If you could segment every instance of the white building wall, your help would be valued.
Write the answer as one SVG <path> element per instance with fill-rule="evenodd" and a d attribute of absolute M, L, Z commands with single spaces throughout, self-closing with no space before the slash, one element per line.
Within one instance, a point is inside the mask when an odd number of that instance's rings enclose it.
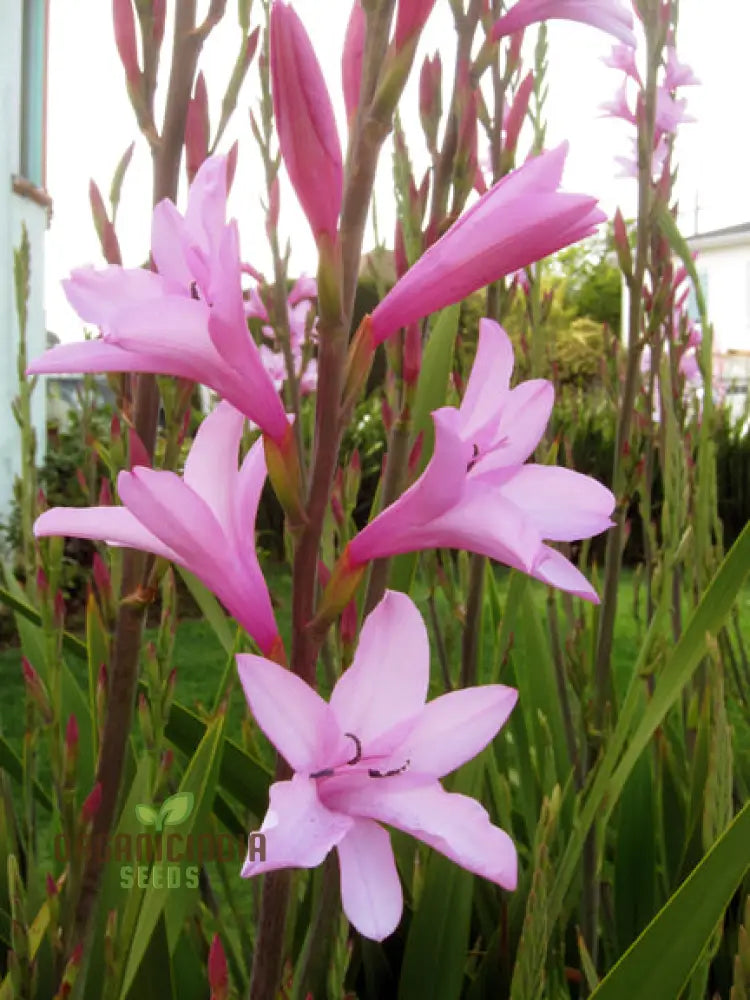
<path fill-rule="evenodd" d="M 733 351 L 750 351 L 750 239 L 747 243 L 718 247 L 705 247 L 699 250 L 696 262 L 696 268 L 705 288 L 709 316 L 714 327 L 715 349 L 722 353 Z"/>
<path fill-rule="evenodd" d="M 31 289 L 27 332 L 29 357 L 36 357 L 46 346 L 46 327 L 43 302 L 44 246 L 47 212 L 45 208 L 13 191 L 13 177 L 19 173 L 20 138 L 22 25 L 23 0 L 1 0 L 0 5 L 0 155 L 0 521 L 6 516 L 12 499 L 14 478 L 20 473 L 20 445 L 18 429 L 11 411 L 11 403 L 18 391 L 17 370 L 18 325 L 16 316 L 13 271 L 13 250 L 20 244 L 23 222 L 27 226 L 31 248 Z M 33 418 L 37 433 L 38 457 L 42 455 L 45 442 L 45 414 L 44 385 L 41 379 L 33 397 Z"/>

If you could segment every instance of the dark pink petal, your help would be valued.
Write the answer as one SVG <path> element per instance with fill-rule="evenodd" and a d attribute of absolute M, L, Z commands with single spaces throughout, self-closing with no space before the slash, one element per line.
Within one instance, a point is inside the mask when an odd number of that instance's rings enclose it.
<path fill-rule="evenodd" d="M 354 733 L 364 746 L 398 724 L 416 714 L 424 707 L 429 681 L 429 645 L 425 625 L 415 605 L 405 594 L 387 590 L 385 596 L 364 622 L 353 663 L 337 682 L 330 699 L 330 705 L 342 731 Z"/>
<path fill-rule="evenodd" d="M 265 862 L 252 857 L 253 842 L 250 838 L 248 856 L 241 872 L 242 877 L 251 877 L 264 872 L 288 868 L 313 868 L 321 864 L 331 849 L 339 844 L 351 830 L 354 821 L 348 816 L 331 812 L 322 805 L 317 796 L 316 782 L 297 774 L 292 780 L 272 784 L 269 793 L 269 808 L 260 830 L 266 838 Z"/>
<path fill-rule="evenodd" d="M 406 43 L 422 30 L 434 6 L 435 0 L 399 0 L 394 41 L 397 50 L 401 49 Z"/>
<path fill-rule="evenodd" d="M 294 770 L 308 773 L 338 764 L 341 756 L 344 763 L 351 750 L 351 742 L 342 736 L 334 711 L 311 687 L 291 671 L 263 658 L 249 654 L 238 654 L 237 659 L 238 671 L 248 704 L 260 728 Z"/>
<path fill-rule="evenodd" d="M 390 766 L 398 767 L 397 761 L 409 760 L 409 770 L 429 774 L 437 778 L 449 773 L 480 753 L 504 725 L 518 698 L 517 690 L 501 685 L 487 685 L 458 690 L 444 695 L 428 703 L 417 718 L 407 737 L 393 751 Z"/>
<path fill-rule="evenodd" d="M 362 784 L 341 794 L 335 807 L 353 816 L 367 817 L 392 826 L 421 840 L 465 869 L 490 880 L 512 891 L 517 883 L 517 855 L 512 840 L 504 831 L 492 825 L 485 809 L 475 800 L 465 795 L 447 793 L 437 781 L 417 787 L 400 786 L 388 779 L 372 779 L 369 785 Z"/>
<path fill-rule="evenodd" d="M 82 508 L 53 508 L 41 514 L 34 524 L 35 537 L 61 536 L 105 541 L 109 544 L 142 550 L 178 563 L 182 562 L 175 552 L 143 526 L 130 511 L 123 507 L 105 506 Z"/>
<path fill-rule="evenodd" d="M 364 819 L 355 819 L 349 832 L 337 845 L 343 910 L 350 922 L 363 936 L 373 940 L 382 941 L 392 933 L 399 924 L 403 907 L 402 891 L 388 832 L 374 822 Z"/>
<path fill-rule="evenodd" d="M 590 537 L 608 529 L 612 525 L 611 516 L 616 502 L 612 492 L 594 479 L 563 467 L 528 464 L 520 468 L 499 488 L 502 496 L 514 503 L 533 523 L 542 538 L 555 541 L 571 541 Z"/>

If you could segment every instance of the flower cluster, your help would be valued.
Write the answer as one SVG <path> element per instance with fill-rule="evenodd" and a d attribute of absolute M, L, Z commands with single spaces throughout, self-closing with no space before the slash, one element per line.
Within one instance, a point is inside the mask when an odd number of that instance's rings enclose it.
<path fill-rule="evenodd" d="M 295 528 L 306 525 L 296 440 L 278 392 L 288 375 L 279 352 L 249 335 L 248 318 L 261 319 L 264 335 L 278 346 L 259 288 L 243 291 L 238 228 L 226 220 L 227 160 L 213 155 L 195 173 L 184 216 L 170 200 L 155 206 L 151 239 L 152 269 L 79 269 L 66 284 L 67 295 L 82 319 L 100 329 L 99 339 L 55 347 L 31 365 L 30 372 L 135 372 L 176 376 L 211 387 L 222 399 L 196 434 L 182 475 L 137 464 L 117 477 L 120 505 L 46 511 L 36 522 L 36 535 L 72 535 L 140 549 L 189 569 L 209 587 L 254 640 L 262 655 L 238 655 L 239 676 L 255 719 L 295 773 L 270 787 L 270 806 L 261 828 L 267 839 L 267 861 L 244 865 L 247 877 L 272 869 L 317 866 L 334 847 L 338 852 L 344 910 L 361 933 L 379 939 L 393 932 L 400 919 L 403 898 L 385 824 L 406 831 L 470 870 L 512 890 L 516 882 L 516 853 L 511 841 L 475 800 L 445 791 L 439 780 L 482 750 L 505 723 L 517 693 L 498 684 L 456 691 L 425 704 L 430 674 L 427 631 L 412 601 L 389 591 L 362 626 L 354 662 L 337 681 L 328 704 L 287 663 L 255 547 L 255 515 L 267 473 Z M 590 601 L 598 598 L 583 574 L 549 543 L 586 538 L 609 528 L 615 498 L 600 484 L 571 470 L 528 462 L 543 436 L 554 400 L 551 383 L 536 379 L 511 387 L 514 352 L 500 324 L 485 319 L 480 326 L 476 360 L 460 405 L 434 411 L 435 450 L 422 476 L 357 534 L 341 552 L 310 627 L 326 627 L 350 603 L 367 566 L 376 559 L 437 546 L 475 551 Z M 365 321 L 350 348 L 344 396 L 356 385 L 376 346 L 435 312 L 593 232 L 604 218 L 592 197 L 561 192 L 565 145 L 534 157 L 485 192 L 405 273 Z M 270 21 L 270 65 L 274 112 L 284 166 L 326 262 L 337 260 L 344 171 L 341 148 L 324 79 L 303 24 L 288 4 L 274 0 Z M 631 43 L 630 23 L 617 0 L 601 3 L 521 1 L 495 24 L 495 38 L 550 15 L 582 19 Z M 290 292 L 286 317 L 294 373 L 304 394 L 317 388 L 315 349 L 328 334 L 308 321 L 316 284 L 305 278 Z M 343 75 L 350 126 L 357 112 L 365 25 L 361 6 L 355 2 L 347 36 Z M 433 4 L 400 2 L 389 57 L 397 62 L 412 52 Z M 262 436 L 239 461 L 245 419 L 259 428 Z M 342 403 L 321 394 L 317 401 L 319 427 Z M 518 131 L 511 113 L 506 132 Z"/>

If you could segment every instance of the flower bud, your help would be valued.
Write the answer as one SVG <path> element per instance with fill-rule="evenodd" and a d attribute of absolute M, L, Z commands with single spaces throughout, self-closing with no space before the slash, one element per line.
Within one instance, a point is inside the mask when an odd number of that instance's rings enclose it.
<path fill-rule="evenodd" d="M 101 783 L 97 782 L 90 793 L 85 800 L 81 809 L 81 820 L 84 825 L 91 823 L 98 812 L 101 805 L 102 795 L 102 788 Z"/>
<path fill-rule="evenodd" d="M 419 85 L 419 110 L 421 123 L 426 138 L 428 149 L 432 152 L 436 150 L 437 134 L 440 120 L 442 113 L 442 67 L 440 57 L 437 52 L 432 58 L 425 57 L 420 74 Z"/>
<path fill-rule="evenodd" d="M 135 19 L 131 0 L 113 0 L 113 14 L 115 41 L 119 56 L 125 72 L 129 87 L 139 85 L 141 78 L 137 52 Z"/>
<path fill-rule="evenodd" d="M 503 158 L 507 161 L 505 165 L 507 170 L 511 166 L 515 156 L 519 135 L 527 114 L 531 95 L 534 87 L 534 77 L 533 72 L 529 72 L 518 87 L 509 110 L 505 126 L 505 139 L 503 151 Z"/>
<path fill-rule="evenodd" d="M 354 0 L 347 27 L 342 56 L 342 85 L 348 124 L 351 128 L 360 100 L 363 56 L 366 28 L 366 18 L 360 0 Z"/>
<path fill-rule="evenodd" d="M 282 156 L 290 179 L 316 239 L 325 234 L 332 242 L 336 240 L 343 186 L 343 167 L 341 150 L 332 107 L 321 69 L 306 31 L 294 10 L 281 0 L 274 0 L 270 21 L 270 63 L 273 105 Z"/>
<path fill-rule="evenodd" d="M 185 145 L 186 167 L 188 182 L 192 183 L 200 167 L 208 156 L 210 129 L 207 89 L 204 76 L 201 71 L 196 78 L 193 97 L 189 100 L 185 126 Z"/>
<path fill-rule="evenodd" d="M 416 42 L 434 6 L 435 0 L 399 0 L 394 41 L 397 52 L 410 42 Z"/>
<path fill-rule="evenodd" d="M 211 991 L 210 1000 L 227 1000 L 229 993 L 229 984 L 227 962 L 222 944 L 218 934 L 214 934 L 209 951 L 208 962 L 208 980 Z"/>

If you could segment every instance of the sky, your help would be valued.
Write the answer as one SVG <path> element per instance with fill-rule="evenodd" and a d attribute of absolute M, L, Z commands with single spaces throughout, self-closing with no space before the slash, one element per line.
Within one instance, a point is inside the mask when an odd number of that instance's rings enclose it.
<path fill-rule="evenodd" d="M 114 44 L 110 4 L 104 0 L 77 0 L 73 3 L 52 2 L 50 12 L 47 186 L 55 205 L 46 245 L 46 305 L 48 329 L 67 341 L 83 337 L 83 326 L 65 299 L 60 282 L 77 266 L 103 264 L 89 209 L 87 184 L 93 176 L 106 196 L 114 169 L 125 148 L 135 139 L 137 148 L 123 188 L 117 226 L 125 266 L 139 266 L 148 255 L 150 215 L 150 155 L 145 139 L 139 133 L 125 92 L 124 77 Z M 677 152 L 681 224 L 686 235 L 719 227 L 750 221 L 750 133 L 744 124 L 750 85 L 750 67 L 745 43 L 750 34 L 750 5 L 743 0 L 712 0 L 709 13 L 705 0 L 682 0 L 678 42 L 679 57 L 692 65 L 703 86 L 684 90 L 696 123 L 682 126 Z M 548 117 L 548 147 L 567 140 L 570 146 L 564 180 L 564 189 L 596 196 L 610 215 L 619 204 L 626 215 L 634 211 L 635 188 L 633 180 L 619 178 L 614 157 L 627 154 L 629 129 L 625 123 L 601 117 L 598 107 L 617 89 L 621 76 L 600 62 L 613 45 L 610 37 L 583 25 L 551 21 Z M 243 257 L 262 270 L 270 265 L 260 202 L 264 195 L 261 163 L 248 126 L 248 109 L 257 102 L 257 67 L 253 65 L 221 149 L 240 139 L 239 165 L 228 211 L 240 221 Z M 325 74 L 344 145 L 346 133 L 340 78 L 340 57 L 351 0 L 296 0 L 295 5 L 309 32 Z M 438 0 L 422 37 L 414 71 L 401 105 L 402 119 L 416 166 L 426 166 L 417 108 L 416 80 L 423 56 L 440 50 L 445 77 L 452 77 L 452 23 L 448 0 Z M 224 21 L 209 37 L 199 64 L 207 79 L 212 123 L 216 125 L 220 101 L 240 42 L 235 3 L 229 0 Z M 280 233 L 292 246 L 290 273 L 315 272 L 315 252 L 309 228 L 282 173 Z M 394 221 L 390 177 L 390 157 L 387 148 L 382 155 L 375 189 L 380 238 L 390 245 Z M 257 0 L 251 17 L 256 24 L 263 14 Z M 370 225 L 364 250 L 375 243 Z M 184 204 L 184 180 L 179 203 Z"/>

